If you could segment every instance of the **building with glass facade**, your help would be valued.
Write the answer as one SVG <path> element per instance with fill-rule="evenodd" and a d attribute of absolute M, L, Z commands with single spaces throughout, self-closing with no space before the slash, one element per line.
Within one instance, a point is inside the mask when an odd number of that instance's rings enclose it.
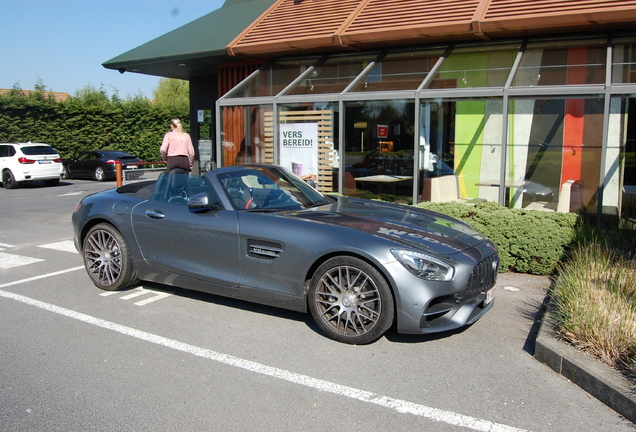
<path fill-rule="evenodd" d="M 235 30 L 224 33 L 222 49 L 200 48 L 199 54 L 150 55 L 146 53 L 166 40 L 154 41 L 104 64 L 109 68 L 191 80 L 192 136 L 198 143 L 199 169 L 245 163 L 276 163 L 316 180 L 319 190 L 359 196 L 383 195 L 409 202 L 428 200 L 495 201 L 511 207 L 556 211 L 619 214 L 636 200 L 636 33 L 630 29 L 636 21 L 636 1 L 523 2 L 519 1 L 357 1 L 311 0 L 234 1 L 200 20 L 172 33 L 188 34 L 188 27 L 207 35 L 206 26 L 222 12 L 223 24 Z M 227 17 L 253 6 L 252 15 L 231 27 Z"/>

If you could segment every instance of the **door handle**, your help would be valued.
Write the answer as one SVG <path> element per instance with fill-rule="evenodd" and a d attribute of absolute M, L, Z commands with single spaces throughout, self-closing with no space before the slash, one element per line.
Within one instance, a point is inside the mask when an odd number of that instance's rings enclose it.
<path fill-rule="evenodd" d="M 145 212 L 146 216 L 147 216 L 154 219 L 161 219 L 165 217 L 165 215 L 161 212 L 157 210 L 148 210 Z"/>

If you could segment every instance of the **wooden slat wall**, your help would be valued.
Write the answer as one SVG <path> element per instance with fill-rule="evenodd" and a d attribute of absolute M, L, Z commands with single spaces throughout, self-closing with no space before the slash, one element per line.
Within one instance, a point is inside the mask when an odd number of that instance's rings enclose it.
<path fill-rule="evenodd" d="M 462 23 L 467 31 L 469 28 L 469 24 L 475 10 L 479 4 L 480 0 L 463 0 L 459 2 L 455 0 L 430 0 L 426 1 L 414 0 L 371 0 L 364 9 L 356 17 L 343 33 L 367 32 L 380 30 L 401 28 L 406 26 L 412 28 L 422 27 L 432 25 Z"/>
<path fill-rule="evenodd" d="M 279 0 L 274 5 L 227 46 L 228 53 L 235 55 L 246 55 L 261 57 L 309 51 L 361 48 L 386 44 L 404 44 L 427 43 L 438 41 L 481 39 L 570 31 L 590 31 L 614 27 L 621 28 L 631 28 L 636 21 L 636 0 L 442 0 Z"/>
<path fill-rule="evenodd" d="M 264 63 L 261 61 L 257 62 L 252 61 L 248 62 L 227 64 L 221 64 L 217 65 L 218 75 L 218 97 L 221 97 L 246 78 L 253 72 L 259 68 Z"/>
<path fill-rule="evenodd" d="M 275 163 L 274 154 L 274 147 L 275 143 L 274 130 L 274 115 L 273 111 L 265 112 L 264 120 L 264 124 L 265 150 L 265 163 Z"/>

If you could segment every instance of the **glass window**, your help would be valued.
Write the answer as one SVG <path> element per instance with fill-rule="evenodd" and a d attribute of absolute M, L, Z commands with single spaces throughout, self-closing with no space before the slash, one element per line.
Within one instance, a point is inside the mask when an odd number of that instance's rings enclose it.
<path fill-rule="evenodd" d="M 338 103 L 320 102 L 314 103 L 288 104 L 278 106 L 279 154 L 279 164 L 287 168 L 302 178 L 322 192 L 338 191 L 339 147 L 338 143 L 337 114 Z"/>
<path fill-rule="evenodd" d="M 584 209 L 595 211 L 599 183 L 603 122 L 603 101 L 601 97 L 554 98 L 514 98 L 510 100 L 509 113 L 509 164 L 506 181 L 514 185 L 514 195 L 510 197 L 512 206 L 543 210 L 574 212 Z"/>
<path fill-rule="evenodd" d="M 607 41 L 603 40 L 567 41 L 544 43 L 532 43 L 528 45 L 524 53 L 518 70 L 514 79 L 513 86 L 543 86 L 566 85 L 605 84 L 606 49 Z"/>
<path fill-rule="evenodd" d="M 239 85 L 229 92 L 226 97 L 233 98 L 275 96 L 280 92 L 303 72 L 317 61 L 320 57 L 311 57 L 288 60 L 280 60 L 276 62 L 265 65 L 256 74 L 251 76 L 247 81 Z"/>
<path fill-rule="evenodd" d="M 370 71 L 364 77 L 351 91 L 356 92 L 414 90 L 418 88 L 442 54 L 442 50 L 435 51 L 416 51 L 389 53 Z"/>
<path fill-rule="evenodd" d="M 23 154 L 28 156 L 39 155 L 58 155 L 57 151 L 53 148 L 49 146 L 30 146 L 26 147 L 22 147 L 21 150 Z"/>
<path fill-rule="evenodd" d="M 197 146 L 198 148 L 199 164 L 201 171 L 211 171 L 215 166 L 216 157 L 215 156 L 215 149 L 212 144 L 213 142 L 212 136 L 213 130 L 213 111 L 209 109 L 199 109 L 197 112 L 198 134 Z"/>
<path fill-rule="evenodd" d="M 423 101 L 421 108 L 421 126 L 419 134 L 420 164 L 422 200 L 475 202 L 482 201 L 498 201 L 499 182 L 501 162 L 503 98 L 487 98 L 485 99 L 450 99 Z"/>
<path fill-rule="evenodd" d="M 403 200 L 407 202 L 412 201 L 414 169 L 414 100 L 392 100 L 386 101 L 345 102 L 344 161 L 341 165 L 344 169 L 344 195 L 372 198 L 382 197 L 389 201 Z"/>
<path fill-rule="evenodd" d="M 495 47 L 467 48 L 454 49 L 448 58 L 444 61 L 435 77 L 429 85 L 429 89 L 475 88 L 490 87 L 504 87 L 520 47 L 519 43 Z"/>
<path fill-rule="evenodd" d="M 322 64 L 316 66 L 309 76 L 304 79 L 286 93 L 286 95 L 294 95 L 315 94 L 338 93 L 342 92 L 362 71 L 367 65 L 377 57 L 377 53 L 371 54 L 349 56 L 334 56 L 330 58 Z"/>
<path fill-rule="evenodd" d="M 615 209 L 619 209 L 620 214 L 629 219 L 636 219 L 636 95 L 630 95 L 611 98 L 608 139 L 606 154 L 606 165 L 604 170 L 606 181 L 603 196 L 603 213 L 615 213 Z"/>
<path fill-rule="evenodd" d="M 164 171 L 156 181 L 151 200 L 165 202 L 184 206 L 188 204 L 188 200 L 193 196 L 200 193 L 208 193 L 210 203 L 216 203 L 219 201 L 214 191 L 205 178 L 198 175 L 187 174 L 183 172 L 169 171 Z"/>
<path fill-rule="evenodd" d="M 612 51 L 612 84 L 631 83 L 636 83 L 636 40 L 623 40 L 615 41 L 615 45 Z"/>
<path fill-rule="evenodd" d="M 272 107 L 268 105 L 261 106 L 232 106 L 222 107 L 222 126 L 221 130 L 222 152 L 222 166 L 251 163 L 274 163 L 273 111 Z"/>

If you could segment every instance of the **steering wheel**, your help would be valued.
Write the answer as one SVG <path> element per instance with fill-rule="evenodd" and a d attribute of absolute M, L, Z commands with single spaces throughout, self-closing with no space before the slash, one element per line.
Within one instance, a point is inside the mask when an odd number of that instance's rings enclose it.
<path fill-rule="evenodd" d="M 266 197 L 263 204 L 263 208 L 268 208 L 271 206 L 273 206 L 287 202 L 289 198 L 287 194 L 282 190 L 276 189 L 270 191 Z"/>

